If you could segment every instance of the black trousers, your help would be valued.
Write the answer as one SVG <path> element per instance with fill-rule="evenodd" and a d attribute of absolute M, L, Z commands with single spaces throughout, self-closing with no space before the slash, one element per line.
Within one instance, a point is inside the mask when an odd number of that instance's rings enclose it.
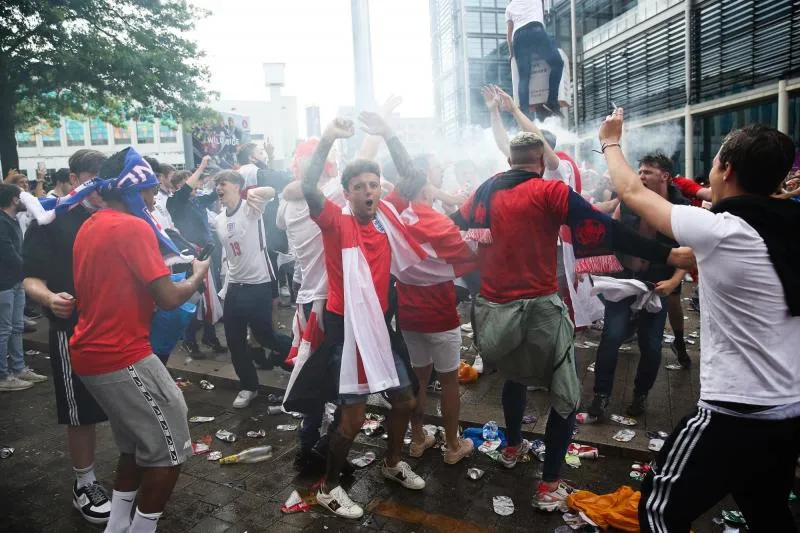
<path fill-rule="evenodd" d="M 512 45 L 518 68 L 518 91 L 520 107 L 524 114 L 529 114 L 530 98 L 530 79 L 534 54 L 541 57 L 550 65 L 548 105 L 558 110 L 558 92 L 564 63 L 557 48 L 551 40 L 541 24 L 537 22 L 532 22 L 520 28 L 514 33 Z"/>
<path fill-rule="evenodd" d="M 291 347 L 291 340 L 289 336 L 277 333 L 273 330 L 272 315 L 272 307 L 273 293 L 272 286 L 275 282 L 259 284 L 229 284 L 224 304 L 224 330 L 235 372 L 239 378 L 243 390 L 255 391 L 258 387 L 258 375 L 251 356 L 247 348 L 247 328 L 249 324 L 253 334 L 260 345 L 279 353 L 283 359 L 287 356 Z"/>
<path fill-rule="evenodd" d="M 773 421 L 748 419 L 725 415 L 698 407 L 694 413 L 684 418 L 668 439 L 660 452 L 654 470 L 643 480 L 639 510 L 640 529 L 644 533 L 688 533 L 693 521 L 728 494 L 732 495 L 744 516 L 751 533 L 797 531 L 793 515 L 788 506 L 788 499 L 794 480 L 796 460 L 800 451 L 800 418 Z"/>

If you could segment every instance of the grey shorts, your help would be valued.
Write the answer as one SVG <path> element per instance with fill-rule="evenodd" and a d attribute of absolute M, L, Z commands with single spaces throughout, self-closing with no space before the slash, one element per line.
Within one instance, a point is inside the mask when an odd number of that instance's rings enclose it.
<path fill-rule="evenodd" d="M 157 356 L 151 355 L 127 367 L 110 373 L 91 376 L 81 376 L 83 383 L 105 412 L 108 417 L 117 446 L 122 454 L 135 454 L 137 465 L 141 467 L 170 467 L 182 464 L 192 454 L 191 441 L 187 419 L 188 410 L 182 394 Z"/>

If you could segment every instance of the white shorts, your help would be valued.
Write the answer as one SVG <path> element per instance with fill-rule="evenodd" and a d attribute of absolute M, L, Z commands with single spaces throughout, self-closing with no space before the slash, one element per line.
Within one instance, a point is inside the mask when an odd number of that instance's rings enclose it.
<path fill-rule="evenodd" d="M 435 369 L 438 373 L 445 373 L 458 370 L 460 362 L 460 349 L 462 342 L 460 326 L 448 331 L 432 333 L 424 333 L 403 331 L 402 334 L 408 349 L 412 367 L 417 368 L 423 367 L 433 364 Z"/>

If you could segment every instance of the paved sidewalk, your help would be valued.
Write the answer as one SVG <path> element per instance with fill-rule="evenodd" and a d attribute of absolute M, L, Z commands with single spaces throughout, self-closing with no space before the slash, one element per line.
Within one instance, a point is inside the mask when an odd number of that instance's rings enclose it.
<path fill-rule="evenodd" d="M 683 417 L 693 409 L 699 397 L 699 339 L 688 339 L 696 344 L 687 346 L 694 365 L 690 371 L 667 371 L 663 365 L 674 357 L 668 344 L 664 344 L 662 367 L 649 397 L 647 413 L 638 419 L 635 428 L 637 434 L 632 441 L 625 443 L 614 441 L 612 436 L 623 427 L 611 422 L 579 426 L 580 438 L 601 448 L 604 453 L 620 453 L 637 458 L 647 451 L 648 440 L 645 435 L 648 431 L 671 431 Z M 504 380 L 496 373 L 486 373 L 476 384 L 461 385 L 461 421 L 468 425 L 482 425 L 490 420 L 496 420 L 501 427 L 505 425 L 501 404 L 501 396 Z M 197 383 L 201 379 L 209 379 L 219 387 L 235 388 L 239 385 L 228 354 L 215 356 L 201 345 L 206 359 L 190 359 L 179 346 L 169 359 L 168 365 L 174 377 L 183 377 Z M 623 347 L 620 352 L 609 412 L 623 415 L 632 398 L 633 382 L 638 361 L 638 347 L 635 342 Z M 582 406 L 591 402 L 594 374 L 586 370 L 594 360 L 596 347 L 580 347 L 599 343 L 601 332 L 591 329 L 578 333 L 576 341 L 577 366 L 582 382 Z M 537 391 L 528 393 L 528 406 L 526 413 L 537 417 L 536 423 L 523 427 L 529 433 L 543 435 L 549 407 L 546 391 Z M 289 374 L 279 369 L 271 371 L 258 370 L 261 385 L 265 392 L 280 392 L 286 389 Z M 37 332 L 26 335 L 26 347 L 47 351 L 47 320 L 42 318 Z M 686 335 L 698 331 L 699 314 L 688 310 L 688 302 L 684 302 Z M 276 320 L 283 332 L 289 333 L 294 309 L 279 308 Z M 438 417 L 440 413 L 438 394 L 430 394 L 427 413 L 433 417 Z M 475 355 L 470 337 L 463 335 L 463 358 L 471 362 Z M 463 323 L 468 321 L 468 303 L 459 308 Z M 225 343 L 222 324 L 217 326 L 218 337 Z M 684 287 L 684 296 L 691 293 L 690 287 Z"/>
<path fill-rule="evenodd" d="M 384 454 L 385 441 L 379 436 L 359 436 L 351 456 L 374 450 L 377 462 L 359 471 L 346 486 L 353 498 L 367 509 L 363 519 L 350 521 L 333 517 L 314 506 L 308 513 L 282 514 L 280 508 L 294 489 L 310 486 L 316 479 L 298 477 L 292 467 L 297 432 L 278 431 L 276 425 L 296 422 L 287 414 L 268 416 L 266 398 L 260 397 L 247 409 L 235 410 L 230 407 L 236 391 L 222 388 L 206 392 L 192 385 L 184 391 L 190 415 L 215 416 L 215 422 L 191 425 L 193 440 L 225 427 L 239 436 L 239 440 L 231 444 L 214 439 L 212 448 L 227 454 L 255 445 L 270 444 L 275 452 L 272 459 L 259 464 L 222 466 L 201 456 L 191 457 L 183 469 L 178 484 L 159 524 L 159 533 L 328 533 L 347 532 L 426 533 L 473 533 L 494 531 L 500 533 L 551 533 L 563 523 L 561 515 L 535 512 L 529 504 L 542 465 L 534 459 L 510 471 L 477 451 L 460 465 L 446 466 L 437 451 L 429 451 L 420 459 L 407 460 L 428 484 L 423 492 L 410 491 L 386 482 L 380 475 L 379 464 Z M 65 447 L 63 428 L 56 425 L 52 383 L 42 383 L 27 391 L 0 394 L 0 444 L 17 449 L 11 457 L 0 460 L 0 531 L 19 533 L 70 533 L 101 532 L 103 527 L 88 525 L 71 506 L 70 488 L 73 478 Z M 583 460 L 580 469 L 563 468 L 563 476 L 577 487 L 599 493 L 608 493 L 627 483 L 637 490 L 639 483 L 629 478 L 630 459 L 610 456 L 594 460 Z M 98 426 L 96 469 L 99 480 L 109 488 L 113 482 L 117 451 L 107 423 Z M 721 531 L 710 521 L 724 509 L 736 509 L 728 498 L 695 522 L 694 533 L 715 533 Z M 493 496 L 511 496 L 516 510 L 512 516 L 498 516 L 492 509 Z M 50 375 L 46 353 L 29 357 L 29 363 L 37 370 Z M 469 466 L 481 468 L 486 474 L 476 482 L 464 475 Z M 262 439 L 247 439 L 244 432 L 263 428 L 267 435 Z M 797 502 L 790 505 L 797 514 Z"/>

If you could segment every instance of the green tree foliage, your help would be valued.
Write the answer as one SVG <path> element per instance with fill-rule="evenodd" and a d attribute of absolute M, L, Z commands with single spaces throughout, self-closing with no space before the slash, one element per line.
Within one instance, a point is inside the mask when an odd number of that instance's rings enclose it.
<path fill-rule="evenodd" d="M 147 120 L 157 117 L 199 118 L 208 112 L 202 106 L 209 96 L 204 87 L 209 75 L 202 61 L 203 54 L 187 36 L 196 21 L 208 13 L 179 0 L 3 0 L 0 4 L 0 158 L 4 170 L 18 166 L 15 131 L 30 127 L 42 121 L 54 123 L 60 115 L 101 118 L 117 125 L 129 119 Z"/>

